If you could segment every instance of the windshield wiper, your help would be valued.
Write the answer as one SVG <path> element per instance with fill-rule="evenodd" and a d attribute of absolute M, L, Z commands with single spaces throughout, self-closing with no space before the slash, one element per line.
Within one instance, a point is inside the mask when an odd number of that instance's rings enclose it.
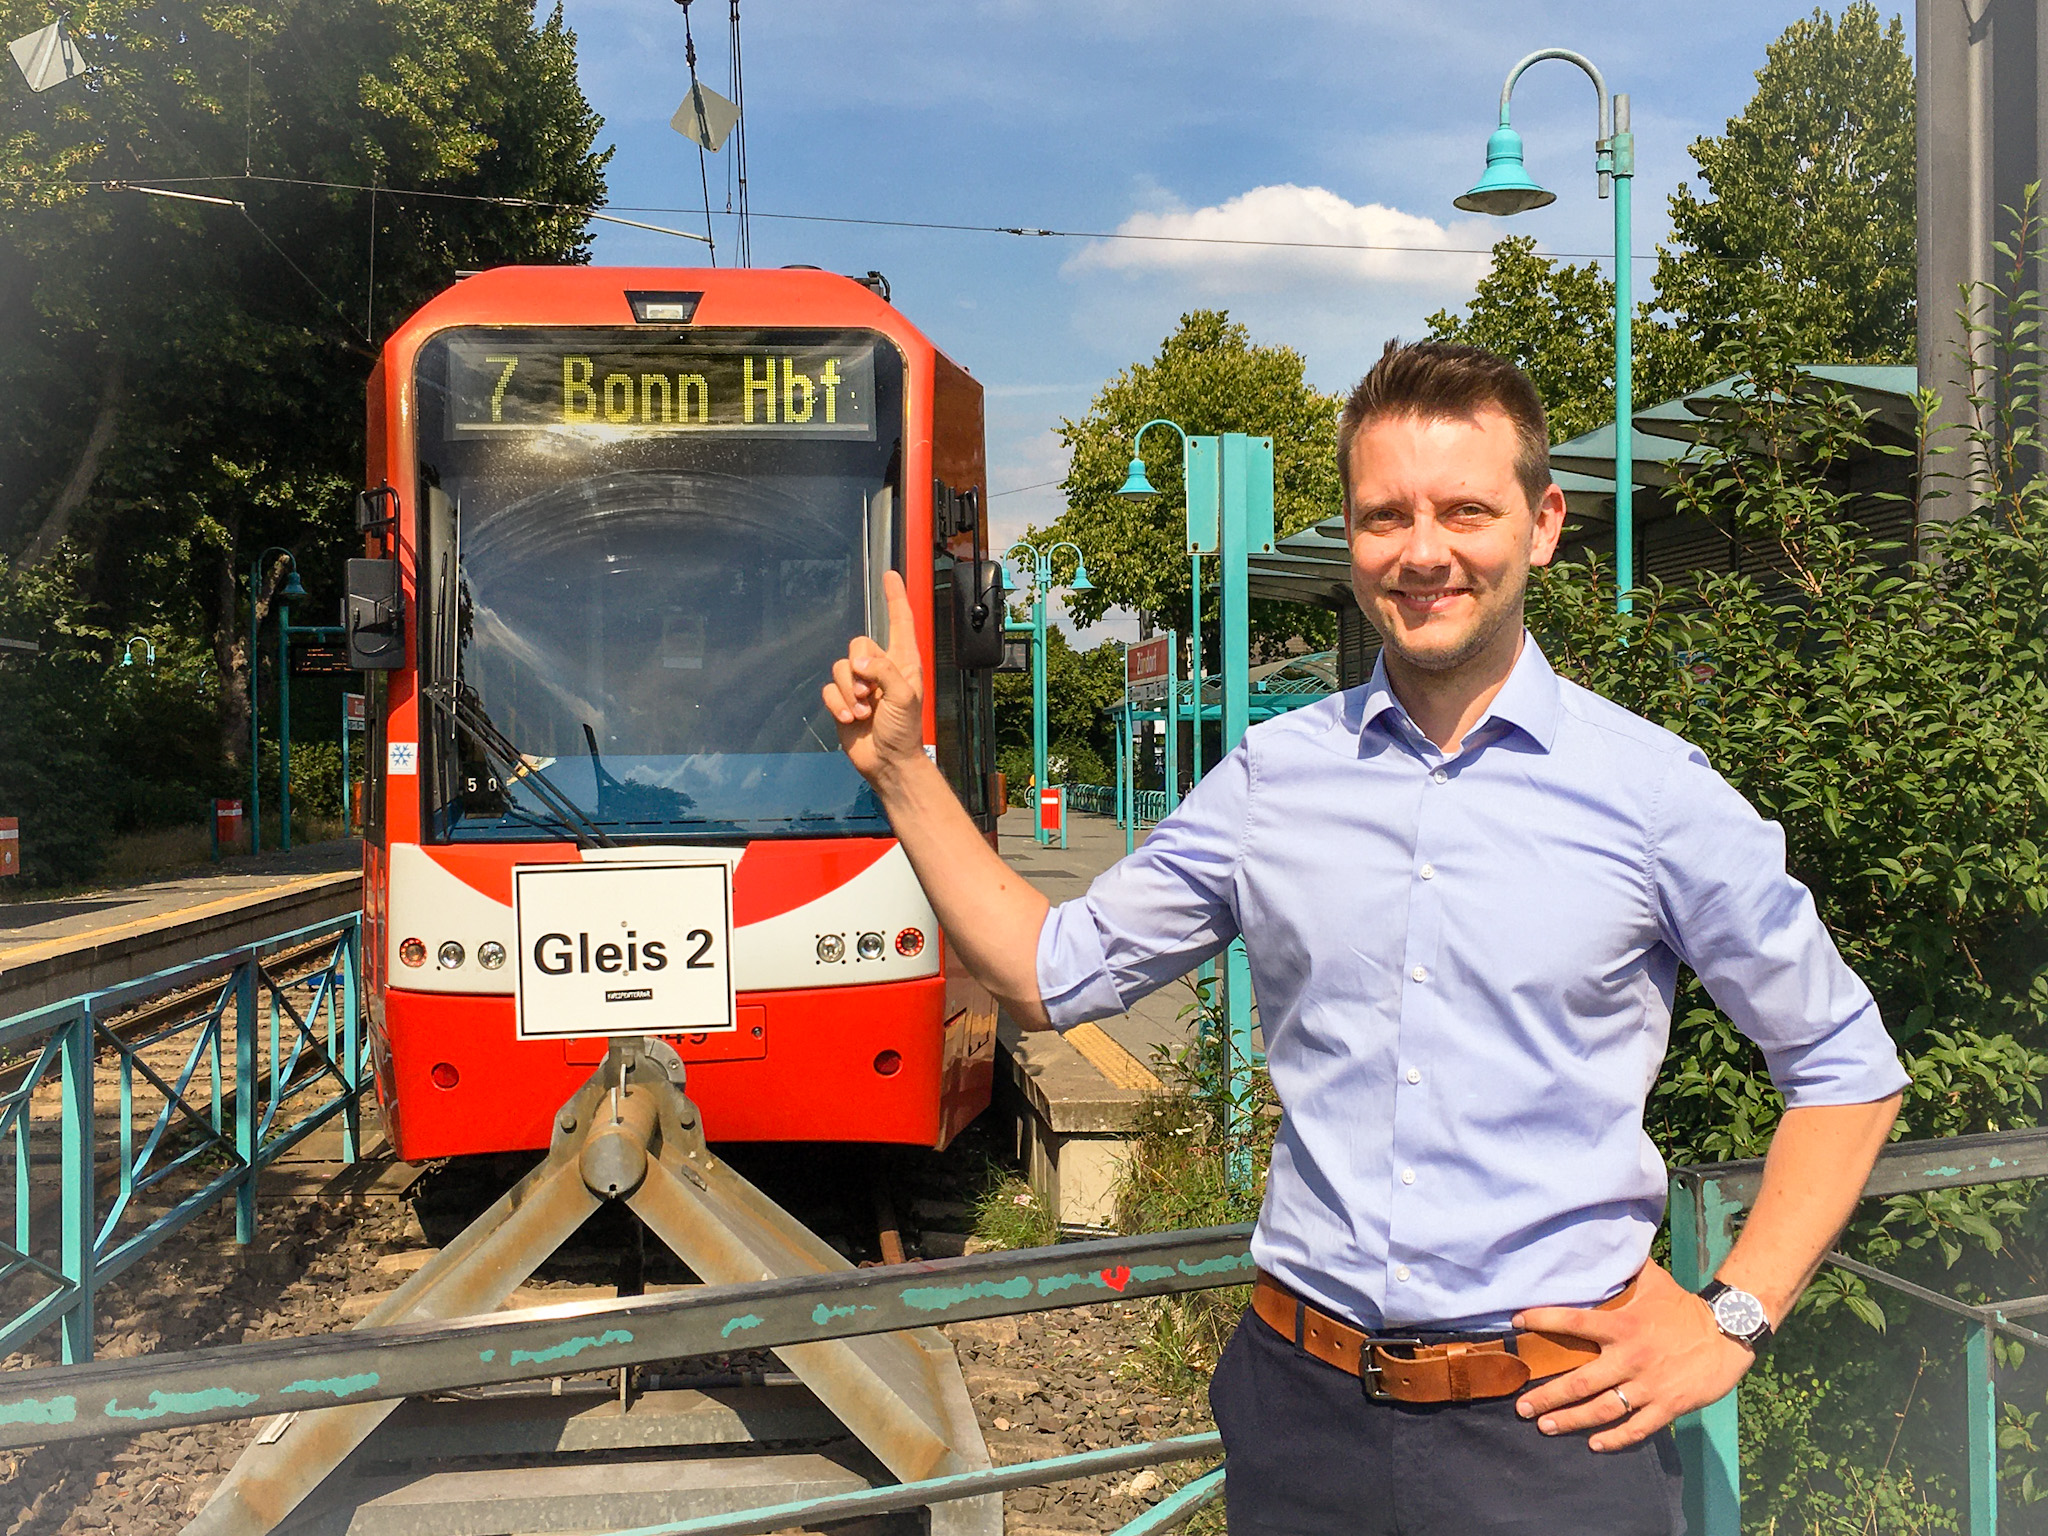
<path fill-rule="evenodd" d="M 422 696 L 448 716 L 457 727 L 468 732 L 487 754 L 498 759 L 506 771 L 508 792 L 513 782 L 524 781 L 545 806 L 565 823 L 567 832 L 582 847 L 615 847 L 615 842 L 559 788 L 503 735 L 467 690 L 445 684 L 422 690 Z"/>

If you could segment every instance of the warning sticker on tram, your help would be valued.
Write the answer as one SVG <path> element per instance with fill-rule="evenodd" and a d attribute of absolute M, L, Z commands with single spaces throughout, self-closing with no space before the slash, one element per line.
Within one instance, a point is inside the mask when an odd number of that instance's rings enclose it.
<path fill-rule="evenodd" d="M 873 339 L 849 334 L 838 343 L 805 341 L 779 345 L 764 336 L 752 345 L 650 345 L 643 338 L 596 333 L 542 341 L 508 338 L 454 340 L 448 345 L 450 420 L 455 435 L 605 430 L 667 434 L 726 431 L 784 436 L 871 440 L 875 421 Z"/>
<path fill-rule="evenodd" d="M 517 1035 L 523 1039 L 729 1031 L 736 1027 L 730 952 L 731 918 L 730 870 L 725 863 L 585 863 L 515 868 L 514 901 L 519 950 L 515 992 Z"/>

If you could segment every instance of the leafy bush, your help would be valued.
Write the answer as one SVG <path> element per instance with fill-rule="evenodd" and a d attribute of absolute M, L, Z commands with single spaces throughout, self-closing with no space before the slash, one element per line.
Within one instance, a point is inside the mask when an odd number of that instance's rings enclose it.
<path fill-rule="evenodd" d="M 2011 440 L 1992 421 L 1977 434 L 1978 497 L 1952 524 L 1922 524 L 1918 552 L 1883 546 L 1861 529 L 1845 463 L 1873 448 L 1866 417 L 1848 396 L 1799 373 L 1788 336 L 1763 329 L 1727 359 L 1751 384 L 1740 411 L 1707 433 L 1704 456 L 1679 487 L 1680 503 L 1766 553 L 1771 579 L 1708 572 L 1643 587 L 1630 614 L 1613 611 L 1610 575 L 1595 558 L 1542 573 L 1531 587 L 1531 623 L 1560 673 L 1685 736 L 1786 835 L 1792 872 L 1809 886 L 1846 959 L 1871 986 L 1911 1074 L 1900 1134 L 1934 1138 L 2036 1123 L 2048 1060 L 2048 616 L 2048 484 L 2015 476 L 2024 454 L 1996 464 L 1987 450 Z M 1803 1319 L 1741 1390 L 1753 1528 L 1931 1530 L 1951 1527 L 1961 1484 L 1960 1425 L 1928 1407 L 1960 1393 L 1960 1341 L 1943 1321 L 1831 1269 L 1808 1292 Z M 1900 1197 L 1862 1208 L 1844 1249 L 1949 1293 L 1984 1299 L 2039 1291 L 2048 1262 L 2048 1222 L 2031 1186 L 2009 1185 Z M 1760 1156 L 1783 1109 L 1760 1060 L 1687 972 L 1681 976 L 1667 1066 L 1649 1100 L 1648 1129 L 1674 1164 Z M 1872 1348 L 1871 1329 L 1903 1318 L 1916 1345 Z M 2025 1456 L 2015 1440 L 2006 1482 L 2020 1498 Z M 2007 1400 L 2039 1393 L 2015 1363 Z"/>

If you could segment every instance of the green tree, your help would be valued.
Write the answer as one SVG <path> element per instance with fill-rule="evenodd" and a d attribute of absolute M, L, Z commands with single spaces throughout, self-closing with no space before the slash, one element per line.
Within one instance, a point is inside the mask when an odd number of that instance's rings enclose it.
<path fill-rule="evenodd" d="M 1494 244 L 1490 267 L 1461 315 L 1443 309 L 1426 318 L 1432 339 L 1482 347 L 1515 361 L 1530 377 L 1544 403 L 1555 442 L 1574 437 L 1612 420 L 1614 407 L 1614 286 L 1594 262 L 1573 266 L 1536 254 L 1534 237 L 1513 235 Z M 1632 382 L 1637 401 L 1651 403 L 1704 381 L 1683 372 L 1696 364 L 1691 347 L 1674 350 L 1672 333 L 1645 304 L 1637 307 L 1633 328 Z"/>
<path fill-rule="evenodd" d="M 1742 334 L 1752 314 L 1790 328 L 1793 348 L 1808 362 L 1900 362 L 1914 357 L 1916 272 L 1915 103 L 1913 72 L 1900 17 L 1884 17 L 1869 0 L 1853 0 L 1836 19 L 1821 10 L 1791 26 L 1769 47 L 1753 98 L 1719 138 L 1702 138 L 1691 145 L 1703 190 L 1682 183 L 1670 202 L 1673 245 L 1661 253 L 1655 281 L 1658 302 L 1676 333 L 1696 346 L 1700 371 L 1714 372 L 1713 354 Z"/>
<path fill-rule="evenodd" d="M 239 569 L 264 544 L 292 545 L 316 599 L 331 601 L 354 533 L 348 505 L 363 466 L 363 383 L 382 335 L 464 266 L 584 259 L 583 209 L 603 199 L 602 156 L 591 149 L 599 125 L 575 82 L 574 39 L 557 11 L 536 23 L 529 0 L 280 0 L 255 8 L 173 0 L 140 13 L 116 0 L 80 0 L 68 13 L 93 79 L 33 96 L 10 69 L 0 114 L 0 381 L 11 407 L 0 421 L 0 547 L 16 570 L 52 561 L 67 542 L 90 555 L 75 567 L 81 627 L 161 630 L 203 642 L 212 650 L 218 751 L 233 756 L 246 742 L 244 622 L 236 614 Z M 166 183 L 244 203 L 245 210 L 106 190 L 108 181 Z M 36 0 L 0 0 L 0 20 L 15 36 L 47 19 Z M 508 206 L 425 194 L 525 198 L 565 207 Z"/>
<path fill-rule="evenodd" d="M 1029 532 L 1030 540 L 1070 539 L 1084 551 L 1095 591 L 1067 598 L 1068 610 L 1079 624 L 1092 623 L 1113 606 L 1148 614 L 1160 628 L 1189 628 L 1190 568 L 1185 535 L 1185 502 L 1178 441 L 1161 429 L 1147 436 L 1144 447 L 1149 478 L 1160 494 L 1143 502 L 1120 497 L 1137 429 L 1150 418 L 1172 419 L 1192 435 L 1241 432 L 1274 438 L 1277 533 L 1293 533 L 1341 509 L 1335 461 L 1335 421 L 1340 402 L 1309 385 L 1302 356 L 1288 348 L 1258 344 L 1223 311 L 1186 313 L 1150 363 L 1133 364 L 1104 386 L 1080 421 L 1062 420 L 1059 432 L 1072 457 L 1063 487 L 1068 508 L 1050 527 Z M 1327 645 L 1328 619 L 1291 605 L 1256 603 L 1254 607 L 1255 641 L 1273 646 L 1298 633 Z M 1204 623 L 1213 621 L 1213 592 Z"/>
<path fill-rule="evenodd" d="M 1912 69 L 1898 17 L 1886 22 L 1867 0 L 1854 0 L 1837 20 L 1820 11 L 1788 28 L 1769 48 L 1754 97 L 1721 135 L 1691 145 L 1704 191 L 1682 184 L 1670 201 L 1673 242 L 1660 250 L 1651 299 L 1637 305 L 1632 331 L 1634 395 L 1640 405 L 1672 398 L 1730 371 L 1720 354 L 1760 323 L 1789 328 L 1795 349 L 1806 362 L 1910 362 L 1915 330 L 1915 149 Z M 1487 347 L 1528 370 L 1551 415 L 1554 440 L 1575 436 L 1613 418 L 1613 285 L 1596 264 L 1572 265 L 1536 254 L 1534 239 L 1517 236 L 1496 243 L 1490 267 L 1463 312 L 1439 311 L 1427 319 L 1432 337 Z"/>

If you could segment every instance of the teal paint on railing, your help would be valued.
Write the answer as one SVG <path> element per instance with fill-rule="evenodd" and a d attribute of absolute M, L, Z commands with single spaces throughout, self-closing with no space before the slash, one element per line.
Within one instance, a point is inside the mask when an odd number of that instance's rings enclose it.
<path fill-rule="evenodd" d="M 725 1324 L 721 1330 L 721 1338 L 730 1338 L 734 1332 L 756 1328 L 762 1325 L 763 1320 L 759 1315 L 750 1313 L 732 1319 Z"/>
<path fill-rule="evenodd" d="M 1010 1299 L 1021 1299 L 1032 1294 L 1034 1284 L 1028 1277 L 1020 1276 L 1011 1280 L 1000 1282 L 989 1281 L 954 1287 L 911 1287 L 904 1290 L 901 1298 L 905 1305 L 921 1311 L 944 1311 L 978 1297 L 1000 1296 Z"/>
<path fill-rule="evenodd" d="M 355 1395 L 369 1390 L 378 1384 L 380 1377 L 377 1372 L 365 1372 L 345 1376 L 317 1379 L 304 1379 L 286 1384 L 278 1390 L 286 1394 L 322 1394 L 340 1398 Z"/>
<path fill-rule="evenodd" d="M 104 1418 L 145 1421 L 176 1412 L 195 1412 L 217 1407 L 246 1406 L 259 1400 L 259 1394 L 239 1392 L 231 1388 L 219 1388 L 201 1392 L 181 1393 L 150 1392 L 150 1406 L 142 1408 L 122 1408 L 114 1401 L 109 1401 L 102 1411 Z"/>
<path fill-rule="evenodd" d="M 58 1395 L 47 1399 L 33 1399 L 23 1402 L 0 1406 L 0 1424 L 26 1424 L 47 1425 L 68 1424 L 76 1421 L 77 1397 L 70 1395 Z"/>
<path fill-rule="evenodd" d="M 534 1351 L 514 1349 L 510 1358 L 512 1364 L 551 1364 L 557 1361 L 574 1357 L 592 1349 L 598 1349 L 613 1344 L 630 1344 L 634 1336 L 626 1330 L 607 1330 L 601 1334 L 576 1336 L 550 1348 Z"/>
<path fill-rule="evenodd" d="M 0 1353 L 10 1352 L 54 1325 L 65 1365 L 92 1359 L 96 1297 L 101 1288 L 229 1193 L 236 1197 L 238 1241 L 255 1237 L 257 1171 L 337 1114 L 344 1116 L 344 1160 L 355 1161 L 364 1063 L 359 1019 L 360 915 L 351 914 L 0 1020 L 0 1049 L 27 1061 L 18 1085 L 0 1095 L 0 1142 L 14 1157 L 14 1275 L 44 1281 L 45 1292 L 0 1324 Z M 103 1022 L 121 1011 L 199 982 L 218 989 L 194 1001 L 192 1017 L 153 1030 L 146 1045 L 155 1058 L 167 1041 L 191 1041 L 175 1071 L 161 1070 Z M 34 1094 L 55 1080 L 58 1191 L 53 1232 L 48 1231 L 50 1208 L 32 1199 Z M 281 984 L 263 970 L 263 957 L 288 946 L 332 939 L 327 959 L 309 978 Z M 150 1208 L 151 1192 L 210 1163 L 228 1165 L 163 1209 Z M 95 1113 L 95 1068 L 104 1062 L 119 1116 L 109 1127 Z M 334 1092 L 291 1124 L 281 1124 L 286 1102 L 302 1103 L 324 1081 Z M 271 1041 L 269 1069 L 259 1073 L 259 1035 Z M 154 1114 L 137 1104 L 145 1091 L 162 1099 Z M 230 1081 L 224 1058 L 232 1027 L 235 1066 Z M 98 1187 L 89 1170 L 109 1164 L 113 1175 Z"/>

